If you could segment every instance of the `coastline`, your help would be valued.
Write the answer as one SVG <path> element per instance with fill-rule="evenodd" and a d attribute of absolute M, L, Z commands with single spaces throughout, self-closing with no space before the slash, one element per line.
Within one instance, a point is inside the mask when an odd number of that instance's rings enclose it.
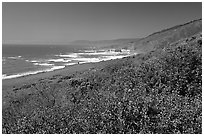
<path fill-rule="evenodd" d="M 110 60 L 121 58 L 133 55 L 135 53 L 130 53 L 130 50 L 121 49 L 120 52 L 115 50 L 116 49 L 110 49 L 108 50 L 95 50 L 94 52 L 89 50 L 84 50 L 84 52 L 80 52 L 76 53 L 77 52 L 71 52 L 67 54 L 54 55 L 50 55 L 49 58 L 42 58 L 44 57 L 36 58 L 29 58 L 20 56 L 12 57 L 4 57 L 4 62 L 3 73 L 2 78 L 3 80 L 15 78 L 22 77 L 30 75 L 34 75 L 39 73 L 43 73 L 53 71 L 60 69 L 64 69 L 67 66 L 85 63 L 92 63 Z M 18 63 L 16 63 L 12 62 L 14 61 Z"/>
<path fill-rule="evenodd" d="M 74 75 L 88 71 L 92 70 L 97 69 L 104 66 L 104 65 L 112 63 L 121 59 L 113 59 L 115 60 L 110 60 L 92 63 L 85 63 L 67 66 L 65 68 L 52 71 L 39 73 L 32 75 L 28 75 L 20 77 L 10 79 L 6 79 L 2 80 L 2 103 L 3 109 L 8 103 L 9 97 L 14 95 L 17 96 L 29 93 L 33 93 L 32 90 L 30 91 L 27 90 L 30 88 L 22 89 L 22 87 L 28 85 L 41 83 L 42 80 L 49 82 L 57 81 L 66 76 Z M 16 91 L 14 91 L 18 89 L 20 90 Z"/>
<path fill-rule="evenodd" d="M 31 80 L 38 80 L 42 78 L 47 78 L 58 74 L 62 74 L 67 72 L 70 71 L 71 73 L 83 70 L 88 70 L 88 68 L 95 67 L 99 65 L 100 64 L 104 64 L 105 62 L 107 63 L 111 61 L 112 63 L 112 61 L 128 57 L 133 56 L 139 54 L 139 53 L 134 52 L 128 55 L 122 56 L 111 57 L 113 58 L 111 59 L 105 59 L 101 61 L 92 62 L 80 63 L 76 63 L 73 65 L 65 65 L 63 68 L 47 70 L 34 73 L 36 72 L 34 70 L 33 74 L 31 71 L 31 74 L 28 74 L 17 76 L 13 78 L 2 78 L 2 90 L 3 90 L 8 86 L 15 86 L 17 84 L 24 83 L 22 82 L 27 82 Z M 86 67 L 84 68 L 78 68 L 80 67 Z"/>

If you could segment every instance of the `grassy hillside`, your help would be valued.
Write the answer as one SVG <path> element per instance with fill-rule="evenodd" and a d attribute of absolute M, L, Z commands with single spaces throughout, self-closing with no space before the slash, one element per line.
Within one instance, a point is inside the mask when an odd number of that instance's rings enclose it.
<path fill-rule="evenodd" d="M 132 42 L 132 45 L 136 51 L 140 51 L 145 52 L 153 50 L 158 46 L 162 46 L 173 43 L 184 38 L 187 38 L 192 36 L 198 33 L 201 33 L 202 31 L 202 19 L 197 19 L 199 20 L 194 20 L 184 24 L 175 26 L 171 28 L 166 29 L 152 34 L 135 42 Z"/>
<path fill-rule="evenodd" d="M 66 75 L 57 79 L 56 83 L 40 82 L 32 86 L 32 93 L 18 96 L 10 96 L 10 106 L 3 108 L 2 121 L 2 129 L 3 133 L 118 133 L 171 133 L 185 133 L 202 134 L 202 68 L 202 36 L 200 33 L 191 37 L 176 42 L 176 37 L 172 40 L 172 44 L 162 43 L 164 44 L 155 44 L 153 51 L 113 61 L 101 68 L 88 71 L 74 75 Z M 148 40 L 159 35 L 157 33 L 141 41 L 141 46 L 149 46 Z M 164 38 L 168 39 L 167 35 L 169 31 L 164 31 L 165 35 L 160 40 Z M 183 29 L 183 26 L 175 29 Z M 26 89 L 26 86 L 18 90 Z"/>
<path fill-rule="evenodd" d="M 148 36 L 143 38 L 125 39 L 105 40 L 96 41 L 80 40 L 71 42 L 70 45 L 81 45 L 94 47 L 99 48 L 120 48 L 118 49 L 124 48 L 128 48 L 137 52 L 146 52 L 154 50 L 157 46 L 166 45 L 177 41 L 181 39 L 190 37 L 202 31 L 202 19 L 197 19 L 199 20 L 194 20 L 184 24 L 179 25 L 166 29 L 154 33 Z"/>
<path fill-rule="evenodd" d="M 106 48 L 128 48 L 137 52 L 146 52 L 154 50 L 158 46 L 162 46 L 173 43 L 181 39 L 190 37 L 202 31 L 202 19 L 197 19 L 199 20 L 194 20 L 184 24 L 179 25 L 166 29 L 154 33 L 148 36 L 143 38 L 131 39 L 126 39 L 110 40 L 98 41 L 92 42 L 88 41 L 89 45 L 95 45 L 99 47 Z M 86 42 L 85 42 L 83 43 L 88 43 Z"/>

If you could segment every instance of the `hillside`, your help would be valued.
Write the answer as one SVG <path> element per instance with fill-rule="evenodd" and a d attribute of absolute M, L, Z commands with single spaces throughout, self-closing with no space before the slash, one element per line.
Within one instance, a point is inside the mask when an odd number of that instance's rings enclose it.
<path fill-rule="evenodd" d="M 144 52 L 152 50 L 157 47 L 160 46 L 168 45 L 169 44 L 177 41 L 184 38 L 187 38 L 196 34 L 202 32 L 202 19 L 198 19 L 198 20 L 191 21 L 187 23 L 180 25 L 175 26 L 171 28 L 166 29 L 152 34 L 135 42 L 132 43 L 132 45 L 134 48 L 134 50 L 144 51 Z"/>
<path fill-rule="evenodd" d="M 84 40 L 80 40 L 74 41 L 68 44 L 73 45 L 78 45 L 89 46 L 99 48 L 108 48 L 113 46 L 117 46 L 126 44 L 130 42 L 135 42 L 139 40 L 139 38 L 134 38 L 136 39 L 122 39 L 106 40 L 92 41 Z"/>
<path fill-rule="evenodd" d="M 40 81 L 34 84 L 26 85 L 10 90 L 14 92 L 21 92 L 20 95 L 11 95 L 6 97 L 9 101 L 9 106 L 3 107 L 2 118 L 2 133 L 38 133 L 76 134 L 94 134 L 98 133 L 107 134 L 201 134 L 202 132 L 202 45 L 201 20 L 199 20 L 156 33 L 132 43 L 135 49 L 143 53 L 121 59 L 113 60 L 100 63 L 104 65 L 86 71 L 70 75 L 69 74 L 52 77 L 54 79 Z M 29 94 L 23 93 L 27 91 L 31 92 Z"/>
<path fill-rule="evenodd" d="M 81 45 L 92 46 L 98 48 L 128 48 L 137 52 L 145 52 L 153 50 L 157 47 L 155 46 L 159 46 L 175 42 L 181 39 L 186 38 L 187 38 L 202 31 L 202 19 L 197 19 L 199 20 L 194 20 L 184 24 L 179 25 L 166 29 L 154 33 L 144 38 L 126 39 L 107 40 L 95 41 L 80 40 L 72 42 L 69 44 L 76 45 Z"/>

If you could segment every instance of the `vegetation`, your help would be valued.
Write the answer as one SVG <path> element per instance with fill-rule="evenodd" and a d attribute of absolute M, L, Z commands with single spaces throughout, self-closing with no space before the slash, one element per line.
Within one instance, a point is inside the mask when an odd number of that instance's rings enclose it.
<path fill-rule="evenodd" d="M 169 45 L 158 46 L 156 50 L 145 54 L 141 54 L 119 60 L 112 64 L 107 65 L 103 68 L 93 71 L 88 71 L 75 76 L 65 76 L 56 83 L 39 83 L 32 87 L 33 93 L 29 95 L 18 97 L 12 97 L 10 100 L 10 106 L 3 110 L 3 125 L 2 129 L 3 133 L 99 133 L 110 134 L 114 133 L 118 134 L 137 133 L 186 133 L 201 134 L 202 132 L 202 66 L 202 39 L 198 36 L 194 39 L 188 39 Z"/>

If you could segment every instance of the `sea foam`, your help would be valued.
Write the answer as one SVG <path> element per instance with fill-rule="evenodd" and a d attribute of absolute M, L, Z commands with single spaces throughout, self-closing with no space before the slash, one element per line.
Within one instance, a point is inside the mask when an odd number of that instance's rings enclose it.
<path fill-rule="evenodd" d="M 53 71 L 58 69 L 62 69 L 66 66 L 54 66 L 50 69 L 41 70 L 28 72 L 12 75 L 8 75 L 8 76 L 5 74 L 2 75 L 2 78 L 3 80 L 6 79 L 16 78 L 24 76 L 32 75 L 40 73 Z"/>
<path fill-rule="evenodd" d="M 64 57 L 75 58 L 79 56 L 78 54 L 80 53 L 72 53 L 70 54 L 64 54 L 56 55 L 54 56 Z"/>

